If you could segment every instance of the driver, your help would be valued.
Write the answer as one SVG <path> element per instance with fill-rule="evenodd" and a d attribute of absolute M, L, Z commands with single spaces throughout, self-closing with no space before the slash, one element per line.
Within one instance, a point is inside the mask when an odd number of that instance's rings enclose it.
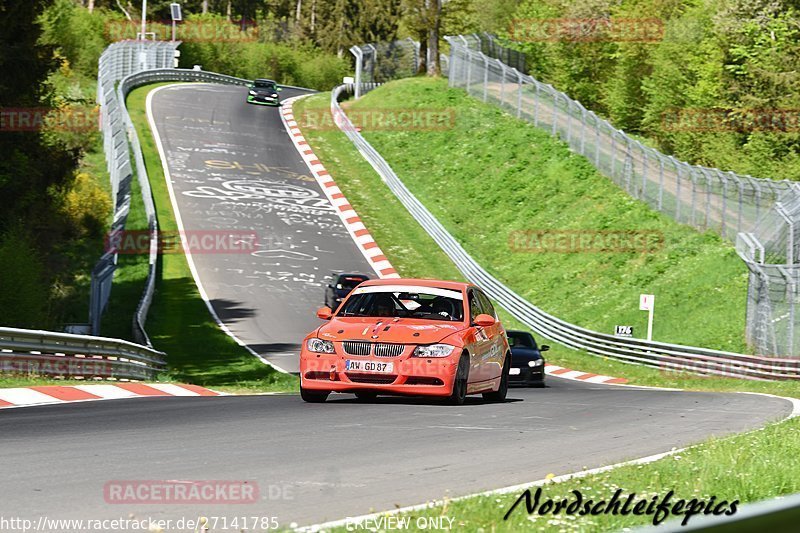
<path fill-rule="evenodd" d="M 376 294 L 375 302 L 373 303 L 374 315 L 380 317 L 390 317 L 394 316 L 395 306 L 391 297 L 387 294 L 379 294 Z"/>
<path fill-rule="evenodd" d="M 432 306 L 433 313 L 449 319 L 451 319 L 453 310 L 452 305 L 448 300 L 442 298 L 435 301 Z"/>

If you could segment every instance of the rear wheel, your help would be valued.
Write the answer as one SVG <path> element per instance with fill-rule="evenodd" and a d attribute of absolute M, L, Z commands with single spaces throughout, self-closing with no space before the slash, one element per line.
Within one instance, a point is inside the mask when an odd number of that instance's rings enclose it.
<path fill-rule="evenodd" d="M 325 402 L 327 398 L 330 393 L 327 391 L 320 391 L 310 390 L 306 389 L 301 386 L 300 390 L 301 394 L 301 398 L 306 402 L 311 403 L 321 403 Z"/>
<path fill-rule="evenodd" d="M 448 403 L 455 405 L 462 405 L 465 400 L 467 389 L 467 385 L 469 373 L 469 356 L 465 352 L 461 357 L 458 364 L 451 394 L 448 398 Z"/>
<path fill-rule="evenodd" d="M 484 400 L 494 402 L 503 402 L 506 398 L 508 389 L 510 366 L 510 362 L 511 356 L 507 354 L 504 361 L 500 384 L 497 391 L 483 393 Z"/>
<path fill-rule="evenodd" d="M 360 391 L 355 393 L 356 398 L 361 401 L 374 401 L 377 397 L 377 393 L 372 391 Z"/>

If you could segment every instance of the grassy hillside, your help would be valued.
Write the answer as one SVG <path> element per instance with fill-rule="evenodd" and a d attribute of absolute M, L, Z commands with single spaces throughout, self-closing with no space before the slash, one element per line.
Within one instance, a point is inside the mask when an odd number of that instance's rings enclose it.
<path fill-rule="evenodd" d="M 745 349 L 743 337 L 745 308 L 746 270 L 732 247 L 711 233 L 703 234 L 670 220 L 631 198 L 598 172 L 583 158 L 569 152 L 565 144 L 495 108 L 467 97 L 462 91 L 448 89 L 444 80 L 412 79 L 389 83 L 348 106 L 355 112 L 367 112 L 371 109 L 453 109 L 455 118 L 452 128 L 429 131 L 365 128 L 363 134 L 388 161 L 406 184 L 482 265 L 537 306 L 566 320 L 610 334 L 615 325 L 633 325 L 636 337 L 646 334 L 646 313 L 638 310 L 639 293 L 656 294 L 654 339 L 736 351 Z M 576 231 L 590 235 L 598 231 L 654 231 L 663 236 L 663 248 L 652 252 L 519 252 L 513 244 L 518 231 Z"/>

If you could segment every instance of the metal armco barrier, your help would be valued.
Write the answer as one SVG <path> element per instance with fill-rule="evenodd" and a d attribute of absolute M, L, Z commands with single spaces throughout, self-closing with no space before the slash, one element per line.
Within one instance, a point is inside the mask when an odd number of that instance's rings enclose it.
<path fill-rule="evenodd" d="M 124 231 L 131 200 L 131 182 L 133 175 L 131 164 L 131 152 L 135 165 L 136 175 L 141 192 L 148 223 L 150 242 L 148 275 L 143 293 L 132 320 L 133 338 L 139 343 L 152 346 L 145 329 L 146 318 L 152 300 L 157 274 L 157 256 L 158 228 L 155 207 L 138 136 L 125 106 L 125 98 L 135 88 L 147 84 L 167 81 L 186 82 L 206 82 L 246 86 L 249 80 L 203 71 L 172 68 L 178 42 L 122 41 L 109 46 L 101 57 L 98 80 L 98 100 L 101 110 L 106 158 L 111 179 L 115 212 L 110 235 L 116 235 Z M 109 239 L 110 246 L 93 269 L 90 305 L 90 325 L 93 334 L 99 334 L 101 318 L 109 300 L 117 258 L 117 250 L 113 248 L 113 240 Z"/>
<path fill-rule="evenodd" d="M 166 368 L 163 353 L 148 347 L 118 339 L 35 330 L 30 330 L 11 328 L 0 328 L 0 373 L 27 374 L 69 377 L 131 379 L 153 379 Z"/>
<path fill-rule="evenodd" d="M 633 533 L 667 533 L 690 532 L 717 533 L 760 533 L 766 531 L 780 532 L 797 530 L 797 526 L 800 521 L 800 494 L 794 494 L 781 498 L 748 504 L 740 508 L 737 513 L 731 516 L 698 516 L 691 519 L 685 527 L 681 523 L 682 519 L 678 518 L 658 525 L 635 529 Z"/>
<path fill-rule="evenodd" d="M 624 339 L 582 328 L 559 319 L 539 309 L 504 285 L 478 264 L 406 187 L 379 153 L 363 138 L 344 113 L 338 102 L 343 93 L 353 91 L 352 85 L 342 85 L 332 90 L 331 111 L 339 127 L 348 137 L 404 206 L 451 259 L 469 281 L 480 286 L 496 301 L 517 319 L 538 334 L 566 346 L 596 355 L 614 358 L 625 362 L 661 368 L 665 371 L 688 371 L 701 374 L 768 380 L 800 378 L 800 359 L 762 357 L 638 339 Z"/>

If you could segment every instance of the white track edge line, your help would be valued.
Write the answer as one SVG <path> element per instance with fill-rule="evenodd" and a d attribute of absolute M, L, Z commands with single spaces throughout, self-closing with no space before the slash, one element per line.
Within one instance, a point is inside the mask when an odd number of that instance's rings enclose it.
<path fill-rule="evenodd" d="M 184 228 L 173 186 L 161 139 L 152 114 L 152 97 L 162 89 L 184 86 L 188 84 L 177 83 L 162 86 L 149 91 L 146 100 L 146 111 L 148 122 L 158 150 L 170 198 L 171 205 L 178 229 L 181 235 L 185 234 Z M 222 321 L 213 308 L 201 281 L 193 260 L 189 247 L 184 247 L 184 254 L 199 293 L 214 320 L 221 329 L 239 345 L 265 364 L 284 374 L 292 374 L 286 370 L 274 364 L 253 350 L 233 333 Z"/>

